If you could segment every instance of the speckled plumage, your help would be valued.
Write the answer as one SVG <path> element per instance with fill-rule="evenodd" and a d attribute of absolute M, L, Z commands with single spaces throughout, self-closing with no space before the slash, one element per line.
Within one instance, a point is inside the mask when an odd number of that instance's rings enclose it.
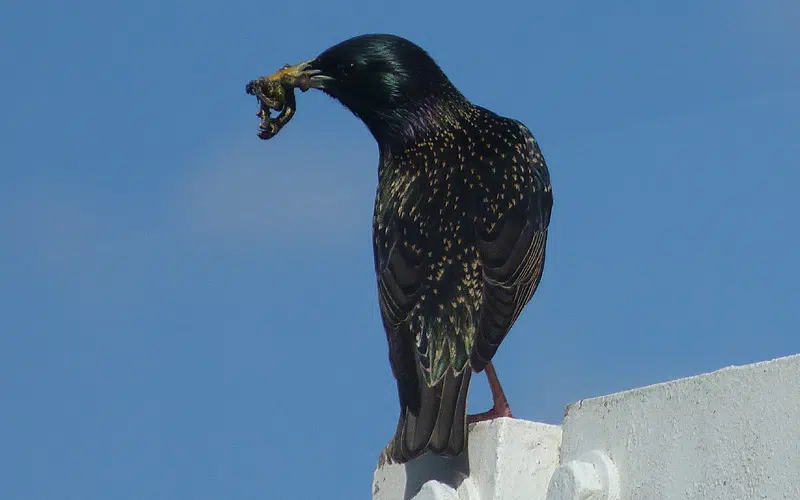
<path fill-rule="evenodd" d="M 406 412 L 413 413 L 417 406 L 440 406 L 425 401 L 426 389 L 459 382 L 468 387 L 469 370 L 482 370 L 537 287 L 542 273 L 552 198 L 548 171 L 536 142 L 525 125 L 459 99 L 457 110 L 443 123 L 435 123 L 404 147 L 382 151 L 373 227 L 374 246 L 381 310 L 389 339 L 392 362 Z M 420 447 L 425 438 L 404 438 L 399 428 L 390 453 L 398 463 L 413 458 L 429 447 L 436 451 L 457 454 L 464 449 L 464 411 L 458 412 L 452 425 L 459 436 L 442 436 Z M 415 434 L 427 435 L 429 424 Z M 465 393 L 462 401 L 454 405 L 466 407 Z"/>
<path fill-rule="evenodd" d="M 341 42 L 302 66 L 314 74 L 322 90 L 337 99 L 364 122 L 377 141 L 380 150 L 379 173 L 373 224 L 374 257 L 381 313 L 387 337 L 392 370 L 397 382 L 401 409 L 396 433 L 386 452 L 392 461 L 405 462 L 427 451 L 456 456 L 466 448 L 466 399 L 472 372 L 484 369 L 539 284 L 544 264 L 547 234 L 553 200 L 548 170 L 535 139 L 523 124 L 470 103 L 453 85 L 429 55 L 409 41 L 390 35 L 365 35 Z"/>

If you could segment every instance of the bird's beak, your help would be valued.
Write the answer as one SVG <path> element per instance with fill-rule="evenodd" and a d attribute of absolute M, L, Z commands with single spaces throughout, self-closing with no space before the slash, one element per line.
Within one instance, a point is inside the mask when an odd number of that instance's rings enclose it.
<path fill-rule="evenodd" d="M 313 88 L 323 89 L 325 82 L 334 80 L 330 77 L 322 74 L 321 70 L 312 67 L 314 60 L 310 60 L 292 66 L 286 65 L 276 72 L 266 78 L 266 80 L 277 82 L 286 87 L 298 88 L 303 91 Z"/>

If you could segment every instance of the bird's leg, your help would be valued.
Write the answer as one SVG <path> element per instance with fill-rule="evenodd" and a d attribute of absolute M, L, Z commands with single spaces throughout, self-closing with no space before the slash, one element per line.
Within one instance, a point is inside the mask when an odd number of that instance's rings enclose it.
<path fill-rule="evenodd" d="M 508 402 L 491 361 L 485 366 L 485 373 L 486 373 L 492 395 L 493 403 L 493 407 L 489 411 L 477 414 L 467 416 L 467 423 L 471 423 L 503 417 L 513 417 Z"/>

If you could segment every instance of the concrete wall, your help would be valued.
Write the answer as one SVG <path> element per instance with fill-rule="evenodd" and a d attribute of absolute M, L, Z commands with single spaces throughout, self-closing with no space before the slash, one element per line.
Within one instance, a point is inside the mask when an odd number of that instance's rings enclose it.
<path fill-rule="evenodd" d="M 508 419 L 480 423 L 471 427 L 469 456 L 456 461 L 427 456 L 404 466 L 382 464 L 374 474 L 373 499 L 421 499 L 638 500 L 716 500 L 783 499 L 800 500 L 800 355 L 747 366 L 727 368 L 716 372 L 569 404 L 562 427 Z"/>

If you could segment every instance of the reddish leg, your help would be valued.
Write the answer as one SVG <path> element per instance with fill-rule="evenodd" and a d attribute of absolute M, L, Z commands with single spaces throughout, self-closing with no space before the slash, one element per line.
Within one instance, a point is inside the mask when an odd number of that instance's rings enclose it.
<path fill-rule="evenodd" d="M 506 397 L 501 386 L 492 362 L 489 362 L 484 369 L 486 373 L 492 395 L 493 403 L 492 409 L 486 412 L 467 416 L 467 424 L 471 423 L 503 417 L 513 417 Z"/>

